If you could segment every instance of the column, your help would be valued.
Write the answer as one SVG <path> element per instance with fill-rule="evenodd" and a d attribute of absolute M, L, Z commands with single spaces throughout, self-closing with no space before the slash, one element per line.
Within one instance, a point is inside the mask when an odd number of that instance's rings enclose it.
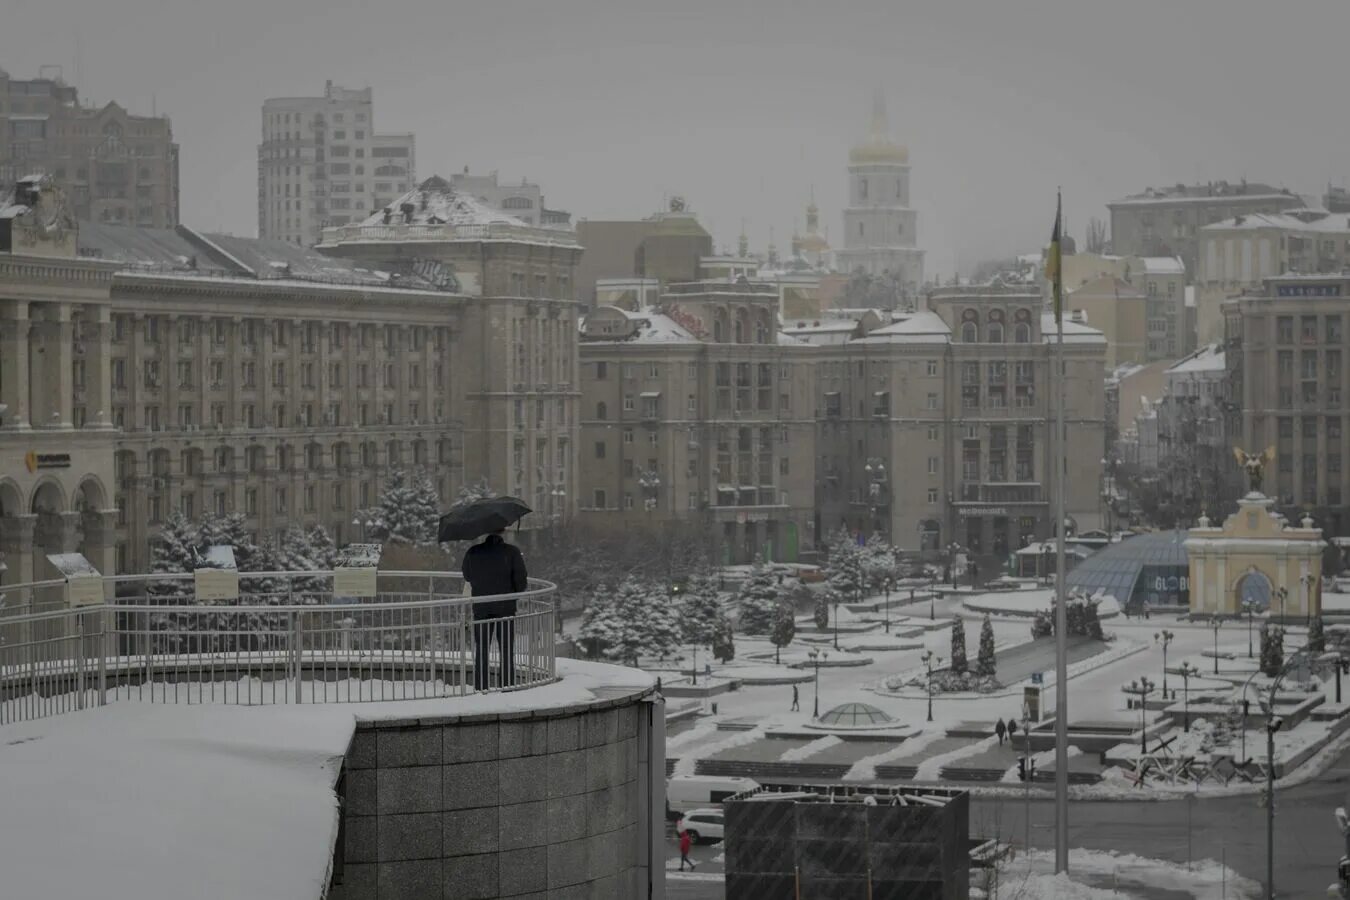
<path fill-rule="evenodd" d="M 3 575 L 4 584 L 26 583 L 33 581 L 33 543 L 37 520 L 37 515 L 25 514 L 0 518 L 0 552 L 4 553 L 8 569 Z M 25 598 L 16 598 L 15 606 L 20 606 L 25 602 Z"/>
<path fill-rule="evenodd" d="M 82 338 L 85 349 L 85 376 L 87 407 L 86 428 L 112 429 L 111 386 L 111 319 L 110 308 L 105 305 L 88 305 L 83 308 L 84 318 Z"/>
<path fill-rule="evenodd" d="M 72 422 L 73 379 L 73 338 L 70 303 L 43 303 L 32 308 L 40 315 L 31 321 L 29 365 L 30 381 L 28 386 L 31 421 L 37 427 L 71 428 Z"/>
<path fill-rule="evenodd" d="M 1227 559 L 1225 550 L 1220 550 L 1216 560 L 1216 583 L 1214 587 L 1214 602 L 1213 609 L 1216 613 L 1224 611 L 1228 594 Z"/>
<path fill-rule="evenodd" d="M 9 408 L 0 421 L 0 426 L 18 429 L 30 428 L 30 415 L 28 401 L 29 355 L 29 303 L 17 300 L 2 300 L 0 304 L 0 402 Z"/>
<path fill-rule="evenodd" d="M 82 523 L 84 555 L 103 575 L 115 575 L 116 561 L 117 513 L 116 509 L 85 511 Z"/>

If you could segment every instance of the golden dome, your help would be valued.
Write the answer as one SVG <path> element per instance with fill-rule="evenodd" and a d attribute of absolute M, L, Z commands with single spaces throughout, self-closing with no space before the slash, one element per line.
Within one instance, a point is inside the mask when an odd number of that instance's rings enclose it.
<path fill-rule="evenodd" d="M 908 148 L 895 142 L 889 136 L 889 129 L 884 100 L 880 91 L 874 95 L 871 125 L 867 139 L 850 150 L 849 157 L 851 164 L 908 164 Z"/>

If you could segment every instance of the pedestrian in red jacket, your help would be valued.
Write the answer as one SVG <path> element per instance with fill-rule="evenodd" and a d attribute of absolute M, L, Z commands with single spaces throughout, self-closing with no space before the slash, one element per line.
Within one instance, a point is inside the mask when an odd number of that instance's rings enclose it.
<path fill-rule="evenodd" d="M 692 841 L 688 831 L 682 827 L 679 833 L 679 845 L 681 857 L 680 866 L 680 871 L 683 871 L 687 862 L 691 871 L 695 870 L 695 864 L 689 857 L 689 853 L 692 845 Z"/>

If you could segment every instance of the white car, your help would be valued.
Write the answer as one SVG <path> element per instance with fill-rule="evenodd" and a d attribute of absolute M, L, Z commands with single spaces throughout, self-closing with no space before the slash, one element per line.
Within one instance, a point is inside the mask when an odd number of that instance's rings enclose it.
<path fill-rule="evenodd" d="M 677 831 L 682 828 L 687 831 L 693 843 L 721 841 L 724 837 L 724 815 L 722 809 L 702 808 L 689 811 L 683 817 L 677 827 Z"/>

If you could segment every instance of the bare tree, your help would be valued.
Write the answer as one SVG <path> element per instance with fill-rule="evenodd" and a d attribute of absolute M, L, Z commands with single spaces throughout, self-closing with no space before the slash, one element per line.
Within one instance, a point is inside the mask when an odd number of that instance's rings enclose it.
<path fill-rule="evenodd" d="M 1086 253 L 1101 254 L 1107 251 L 1106 226 L 1102 220 L 1096 217 L 1091 217 L 1088 223 L 1085 243 Z"/>

